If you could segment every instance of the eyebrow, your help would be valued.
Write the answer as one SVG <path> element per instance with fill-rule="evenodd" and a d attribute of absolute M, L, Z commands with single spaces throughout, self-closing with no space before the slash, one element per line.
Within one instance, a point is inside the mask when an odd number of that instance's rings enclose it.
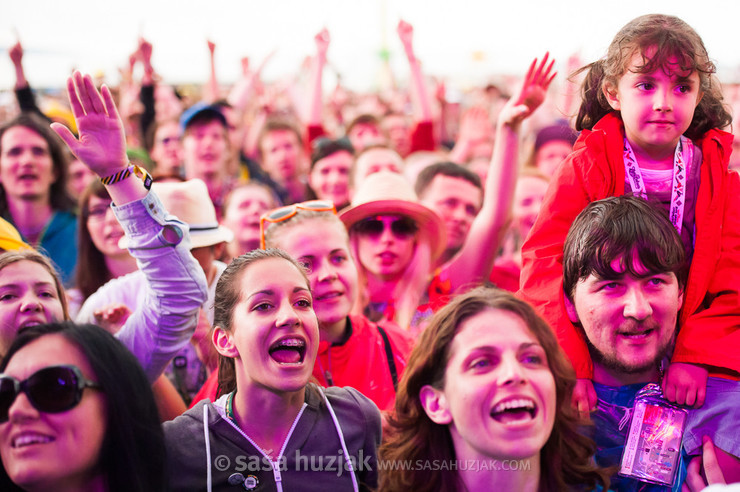
<path fill-rule="evenodd" d="M 275 295 L 275 291 L 271 289 L 264 289 L 253 293 L 247 297 L 247 299 L 251 299 L 251 298 L 262 294 L 267 295 Z M 307 291 L 305 292 L 310 292 L 309 288 L 303 287 L 298 286 L 293 289 L 292 293 L 294 294 L 298 292 Z"/>

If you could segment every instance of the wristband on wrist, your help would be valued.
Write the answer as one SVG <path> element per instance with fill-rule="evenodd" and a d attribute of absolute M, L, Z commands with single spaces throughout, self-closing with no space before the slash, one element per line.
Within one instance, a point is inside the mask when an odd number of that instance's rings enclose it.
<path fill-rule="evenodd" d="M 146 189 L 150 191 L 153 180 L 150 174 L 143 168 L 134 164 L 129 163 L 128 167 L 114 174 L 100 178 L 103 185 L 109 186 L 122 181 L 133 175 L 142 180 Z"/>

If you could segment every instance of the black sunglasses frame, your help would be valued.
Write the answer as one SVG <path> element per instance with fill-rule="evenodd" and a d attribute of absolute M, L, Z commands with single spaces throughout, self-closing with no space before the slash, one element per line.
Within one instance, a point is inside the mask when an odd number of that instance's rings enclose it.
<path fill-rule="evenodd" d="M 59 413 L 67 411 L 75 407 L 81 400 L 85 388 L 101 389 L 98 383 L 86 379 L 78 367 L 71 365 L 56 365 L 39 369 L 26 379 L 22 381 L 6 374 L 0 374 L 0 423 L 8 422 L 9 418 L 9 411 L 19 394 L 25 393 L 30 403 L 36 410 L 46 413 Z M 56 396 L 63 395 L 58 390 L 67 391 L 62 400 L 43 400 L 50 397 L 49 396 L 36 394 L 39 389 L 48 389 L 53 386 L 49 383 L 56 384 Z M 12 394 L 8 395 L 10 391 L 5 384 L 12 383 Z M 7 402 L 8 396 L 13 396 Z"/>
<path fill-rule="evenodd" d="M 386 227 L 385 222 L 376 216 L 364 219 L 355 223 L 352 227 L 357 233 L 371 237 L 377 238 L 382 234 Z M 416 234 L 419 229 L 418 225 L 414 219 L 406 216 L 401 216 L 391 222 L 390 226 L 391 230 L 395 237 L 404 239 L 409 238 Z"/>

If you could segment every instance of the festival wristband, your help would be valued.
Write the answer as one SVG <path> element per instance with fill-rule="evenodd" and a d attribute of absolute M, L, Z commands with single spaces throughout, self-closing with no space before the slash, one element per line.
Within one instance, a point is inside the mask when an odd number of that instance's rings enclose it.
<path fill-rule="evenodd" d="M 122 181 L 133 175 L 142 180 L 146 189 L 150 191 L 153 180 L 150 174 L 143 168 L 134 164 L 130 164 L 127 168 L 123 169 L 116 173 L 102 178 L 100 178 L 103 185 L 109 186 Z"/>

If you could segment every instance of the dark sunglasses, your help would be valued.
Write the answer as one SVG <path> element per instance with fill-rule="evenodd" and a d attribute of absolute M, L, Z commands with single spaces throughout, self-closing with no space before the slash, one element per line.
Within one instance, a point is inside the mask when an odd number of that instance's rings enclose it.
<path fill-rule="evenodd" d="M 60 365 L 43 368 L 37 371 L 25 380 L 20 381 L 11 376 L 0 374 L 0 423 L 8 422 L 9 418 L 9 411 L 20 392 L 25 393 L 30 403 L 36 410 L 46 413 L 60 413 L 71 409 L 79 403 L 85 388 L 100 388 L 99 384 L 85 379 L 79 368 L 69 365 Z"/>
<path fill-rule="evenodd" d="M 385 229 L 385 222 L 377 217 L 371 217 L 358 222 L 351 227 L 359 234 L 375 238 L 379 237 Z M 409 217 L 401 216 L 392 221 L 390 225 L 391 230 L 394 236 L 401 239 L 406 239 L 411 237 L 417 233 L 418 229 L 417 223 Z"/>
<path fill-rule="evenodd" d="M 260 233 L 261 249 L 265 249 L 265 232 L 267 228 L 267 223 L 277 223 L 288 220 L 297 214 L 299 210 L 322 212 L 330 212 L 336 215 L 336 209 L 332 201 L 312 200 L 277 208 L 262 215 L 260 219 Z"/>

